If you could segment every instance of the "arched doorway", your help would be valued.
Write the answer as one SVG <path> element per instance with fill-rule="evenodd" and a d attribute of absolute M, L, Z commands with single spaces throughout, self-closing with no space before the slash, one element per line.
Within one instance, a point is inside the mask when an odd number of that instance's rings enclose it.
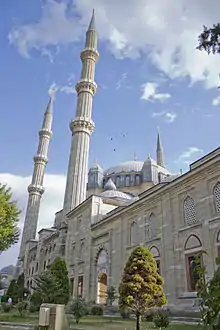
<path fill-rule="evenodd" d="M 107 295 L 108 277 L 108 257 L 107 253 L 103 248 L 99 253 L 97 259 L 97 295 L 96 300 L 98 304 L 105 304 L 107 299 Z"/>
<path fill-rule="evenodd" d="M 103 306 L 106 302 L 107 294 L 107 274 L 103 273 L 99 275 L 98 282 L 98 301 L 99 299 L 98 303 L 100 304 L 103 304 Z"/>

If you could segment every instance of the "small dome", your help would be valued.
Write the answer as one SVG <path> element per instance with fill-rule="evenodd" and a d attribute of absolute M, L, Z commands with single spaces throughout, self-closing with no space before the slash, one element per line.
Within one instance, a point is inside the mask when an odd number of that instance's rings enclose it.
<path fill-rule="evenodd" d="M 104 190 L 107 191 L 116 191 L 116 187 L 114 183 L 111 178 L 109 178 L 104 187 Z"/>

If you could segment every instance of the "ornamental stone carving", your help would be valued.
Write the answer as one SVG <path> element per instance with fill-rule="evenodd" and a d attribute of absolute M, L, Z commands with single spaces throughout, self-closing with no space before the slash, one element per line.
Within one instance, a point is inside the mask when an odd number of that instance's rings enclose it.
<path fill-rule="evenodd" d="M 82 61 L 86 59 L 90 59 L 94 61 L 95 62 L 97 62 L 99 58 L 99 54 L 97 50 L 90 48 L 85 48 L 81 53 L 80 57 Z"/>
<path fill-rule="evenodd" d="M 90 93 L 93 97 L 96 92 L 97 88 L 97 86 L 95 82 L 91 81 L 88 79 L 84 79 L 82 80 L 78 80 L 80 81 L 76 84 L 75 88 L 77 92 L 78 95 L 83 92 L 88 93 Z"/>
<path fill-rule="evenodd" d="M 42 195 L 44 192 L 44 187 L 40 185 L 31 184 L 28 186 L 28 190 L 29 194 L 37 194 Z"/>
<path fill-rule="evenodd" d="M 87 133 L 89 136 L 92 133 L 95 127 L 95 126 L 92 120 L 89 121 L 79 117 L 75 118 L 77 119 L 72 120 L 70 124 L 70 128 L 73 134 L 81 132 Z"/>

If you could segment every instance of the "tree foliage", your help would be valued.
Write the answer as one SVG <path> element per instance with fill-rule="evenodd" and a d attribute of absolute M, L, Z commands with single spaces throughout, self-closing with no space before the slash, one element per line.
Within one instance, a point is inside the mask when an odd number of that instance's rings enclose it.
<path fill-rule="evenodd" d="M 15 279 L 12 279 L 10 283 L 6 293 L 7 296 L 12 298 L 12 302 L 14 302 L 14 297 L 16 296 L 17 292 L 17 283 Z"/>
<path fill-rule="evenodd" d="M 213 27 L 209 28 L 205 26 L 203 27 L 203 31 L 199 36 L 199 44 L 197 48 L 200 50 L 202 50 L 206 51 L 209 55 L 210 53 L 217 54 L 215 53 L 220 54 L 220 23 L 216 24 L 214 24 Z"/>
<path fill-rule="evenodd" d="M 19 216 L 21 212 L 18 208 L 16 202 L 12 201 L 12 196 L 11 189 L 6 187 L 6 185 L 1 185 L 0 183 L 0 253 L 6 250 L 18 241 L 19 237 L 19 231 L 17 226 L 19 220 Z"/>
<path fill-rule="evenodd" d="M 136 316 L 136 329 L 139 330 L 140 328 L 141 316 L 149 309 L 155 307 L 160 307 L 164 306 L 167 302 L 165 295 L 163 291 L 163 278 L 158 274 L 156 261 L 155 261 L 153 256 L 147 248 L 143 247 L 136 247 L 133 251 L 125 267 L 121 282 L 119 288 L 119 301 L 120 307 L 127 306 Z"/>
<path fill-rule="evenodd" d="M 88 314 L 88 307 L 84 299 L 77 297 L 75 300 L 74 298 L 70 305 L 70 311 L 74 316 L 77 324 L 79 323 L 80 319 L 81 318 L 86 315 Z"/>
<path fill-rule="evenodd" d="M 112 306 L 113 303 L 117 298 L 116 292 L 116 288 L 114 286 L 110 286 L 107 290 L 107 300 L 110 306 Z"/>
<path fill-rule="evenodd" d="M 24 297 L 25 299 L 25 293 L 26 295 L 28 294 L 28 290 L 25 287 L 25 285 L 24 274 L 22 274 L 18 277 L 17 281 L 14 279 L 11 281 L 7 291 L 6 294 L 8 298 L 12 298 L 12 303 L 14 304 L 20 302 L 18 301 L 23 301 Z"/>
<path fill-rule="evenodd" d="M 35 287 L 33 288 L 41 297 L 43 303 L 66 304 L 68 303 L 70 295 L 70 289 L 68 277 L 68 273 L 65 261 L 57 257 L 51 266 L 51 267 L 35 279 Z"/>
<path fill-rule="evenodd" d="M 220 280 L 220 261 L 217 257 L 216 262 L 217 268 L 214 273 L 211 279 L 206 279 L 207 274 L 205 266 L 198 266 L 197 270 L 199 274 L 199 280 L 197 284 L 197 295 L 200 299 L 200 309 L 203 323 L 206 329 L 210 329 L 215 330 L 220 329 L 220 284 L 219 286 Z"/>

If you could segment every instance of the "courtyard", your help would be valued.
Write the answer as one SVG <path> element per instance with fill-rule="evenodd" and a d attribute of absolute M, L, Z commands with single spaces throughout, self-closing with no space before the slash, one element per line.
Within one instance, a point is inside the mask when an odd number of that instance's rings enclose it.
<path fill-rule="evenodd" d="M 76 324 L 73 316 L 68 316 L 68 318 L 71 329 L 76 330 L 76 329 L 87 330 L 103 329 L 107 330 L 111 330 L 115 329 L 120 330 L 135 330 L 135 320 L 131 319 L 126 320 L 119 317 L 105 317 L 91 316 L 83 317 L 78 325 Z M 0 322 L 11 323 L 9 328 L 9 324 L 0 325 L 0 330 L 7 330 L 12 329 L 11 324 L 17 325 L 20 324 L 26 324 L 36 326 L 38 323 L 38 313 L 27 313 L 23 318 L 16 312 L 5 313 L 1 312 L 0 315 Z M 170 330 L 185 330 L 196 329 L 200 330 L 201 328 L 200 326 L 196 325 L 172 324 L 167 328 Z M 142 329 L 147 330 L 155 329 L 153 323 L 142 321 Z M 22 329 L 22 326 L 15 326 L 14 329 Z"/>

